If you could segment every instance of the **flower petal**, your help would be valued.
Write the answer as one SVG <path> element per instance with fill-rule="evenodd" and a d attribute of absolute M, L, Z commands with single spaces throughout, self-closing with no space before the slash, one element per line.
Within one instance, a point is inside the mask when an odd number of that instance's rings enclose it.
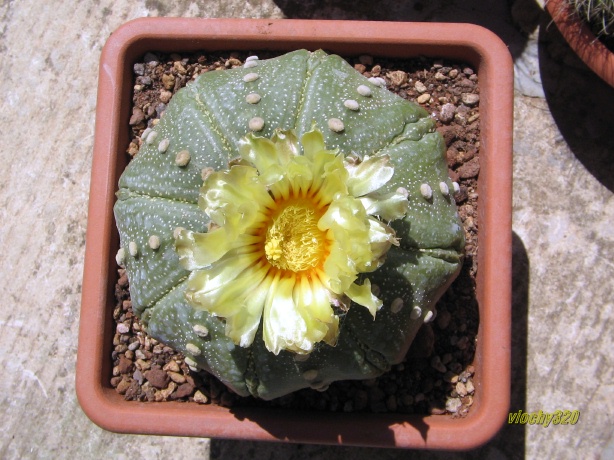
<path fill-rule="evenodd" d="M 360 197 L 359 199 L 365 208 L 367 213 L 371 215 L 376 215 L 387 221 L 395 220 L 404 217 L 409 209 L 409 202 L 405 196 L 399 193 L 395 192 L 384 194 L 379 194 L 375 192 Z"/>
<path fill-rule="evenodd" d="M 227 252 L 233 248 L 235 242 L 229 238 L 225 228 L 218 228 L 207 233 L 198 233 L 183 229 L 179 232 L 175 241 L 175 249 L 179 256 L 179 260 L 184 269 L 189 270 L 196 270 L 208 266 L 223 257 Z"/>
<path fill-rule="evenodd" d="M 354 302 L 367 308 L 374 318 L 375 318 L 377 311 L 382 307 L 383 303 L 380 299 L 371 292 L 371 284 L 369 279 L 365 279 L 363 285 L 358 285 L 354 283 L 344 292 Z"/>
<path fill-rule="evenodd" d="M 394 172 L 394 169 L 390 162 L 390 159 L 388 155 L 370 157 L 354 167 L 349 168 L 350 177 L 347 181 L 348 190 L 353 196 L 358 197 L 374 191 L 380 188 L 390 180 Z"/>
<path fill-rule="evenodd" d="M 226 318 L 226 322 L 225 331 L 227 336 L 232 339 L 234 343 L 246 348 L 252 344 L 260 323 L 264 306 L 270 287 L 270 281 L 265 277 L 255 289 L 251 285 L 246 292 L 246 296 L 240 310 L 235 314 Z"/>
<path fill-rule="evenodd" d="M 313 161 L 316 153 L 326 150 L 323 134 L 313 126 L 311 131 L 305 132 L 301 138 L 301 142 L 303 147 L 304 156 Z"/>

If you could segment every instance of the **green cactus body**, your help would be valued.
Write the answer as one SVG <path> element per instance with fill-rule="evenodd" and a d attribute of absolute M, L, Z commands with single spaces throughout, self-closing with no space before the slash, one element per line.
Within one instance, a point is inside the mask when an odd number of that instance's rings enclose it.
<path fill-rule="evenodd" d="M 428 113 L 365 78 L 338 56 L 302 50 L 264 61 L 254 60 L 250 67 L 204 74 L 174 96 L 159 123 L 143 135 L 143 145 L 120 179 L 115 212 L 123 259 L 129 278 L 133 308 L 151 336 L 184 353 L 190 367 L 208 370 L 238 394 L 270 399 L 307 387 L 322 389 L 335 380 L 374 378 L 402 360 L 421 324 L 433 316 L 435 302 L 460 270 L 464 239 L 453 197 L 454 184 L 448 179 L 444 143 Z M 203 168 L 227 169 L 229 161 L 239 156 L 238 143 L 250 130 L 269 138 L 277 128 L 294 130 L 299 137 L 316 124 L 323 133 L 327 148 L 358 156 L 389 155 L 395 172 L 383 191 L 406 190 L 410 210 L 404 218 L 391 223 L 401 244 L 390 249 L 384 265 L 367 276 L 379 289 L 383 305 L 374 319 L 365 308 L 353 306 L 341 319 L 337 345 L 319 344 L 308 356 L 282 351 L 276 355 L 265 349 L 261 330 L 250 347 L 240 347 L 225 335 L 224 320 L 192 307 L 184 297 L 189 272 L 181 267 L 175 248 L 174 232 L 178 226 L 198 232 L 207 232 L 208 216 L 198 207 Z"/>

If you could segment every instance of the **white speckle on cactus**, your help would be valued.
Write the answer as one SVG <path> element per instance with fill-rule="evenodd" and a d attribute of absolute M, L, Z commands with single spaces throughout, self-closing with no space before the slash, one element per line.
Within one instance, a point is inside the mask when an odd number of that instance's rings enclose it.
<path fill-rule="evenodd" d="M 116 262 L 119 266 L 123 266 L 125 262 L 125 258 L 126 254 L 125 248 L 119 248 L 116 255 Z"/>
<path fill-rule="evenodd" d="M 243 81 L 246 82 L 252 82 L 258 79 L 259 77 L 260 76 L 256 73 L 248 73 L 243 77 Z"/>
<path fill-rule="evenodd" d="M 181 233 L 182 232 L 186 229 L 184 228 L 179 226 L 174 229 L 173 234 L 174 239 L 177 239 Z"/>
<path fill-rule="evenodd" d="M 135 258 L 138 254 L 138 246 L 136 242 L 132 241 L 131 241 L 128 246 L 130 255 Z"/>
<path fill-rule="evenodd" d="M 255 55 L 251 55 L 253 56 L 250 56 L 246 58 L 246 62 L 255 61 L 259 60 L 259 57 Z"/>
<path fill-rule="evenodd" d="M 167 138 L 164 139 L 159 142 L 158 147 L 158 151 L 161 153 L 165 153 L 167 150 L 170 144 L 170 140 Z"/>
<path fill-rule="evenodd" d="M 400 188 L 397 188 L 396 192 L 402 195 L 406 198 L 409 196 L 409 193 L 407 189 L 403 187 L 398 187 Z"/>
<path fill-rule="evenodd" d="M 433 321 L 435 319 L 436 315 L 436 311 L 430 310 L 426 313 L 426 314 L 424 318 L 424 323 L 428 323 Z"/>
<path fill-rule="evenodd" d="M 420 186 L 420 191 L 422 195 L 425 199 L 429 200 L 432 198 L 433 194 L 432 189 L 428 184 L 424 183 Z"/>
<path fill-rule="evenodd" d="M 344 101 L 344 106 L 349 109 L 354 111 L 358 111 L 360 107 L 357 101 L 351 99 L 347 99 L 349 100 Z"/>
<path fill-rule="evenodd" d="M 422 310 L 419 306 L 415 306 L 412 310 L 410 314 L 410 318 L 413 319 L 418 319 L 421 315 L 422 314 Z"/>
<path fill-rule="evenodd" d="M 248 125 L 249 129 L 252 131 L 261 131 L 264 127 L 265 122 L 262 118 L 258 117 L 253 117 L 255 118 L 250 119 Z"/>
<path fill-rule="evenodd" d="M 191 157 L 189 151 L 185 150 L 182 150 L 176 154 L 175 160 L 175 164 L 180 167 L 185 167 L 190 161 Z"/>
<path fill-rule="evenodd" d="M 193 327 L 194 332 L 200 337 L 207 337 L 209 333 L 209 332 L 208 328 L 203 325 L 198 324 L 194 324 Z"/>
<path fill-rule="evenodd" d="M 206 167 L 201 170 L 201 177 L 204 182 L 214 171 L 215 170 L 211 167 Z"/>
<path fill-rule="evenodd" d="M 257 60 L 248 60 L 250 61 L 246 61 L 243 67 L 246 68 L 252 68 L 257 66 L 258 64 Z"/>
<path fill-rule="evenodd" d="M 192 343 L 187 343 L 186 345 L 186 349 L 191 355 L 196 356 L 197 356 L 201 355 L 202 351 L 199 347 Z"/>
<path fill-rule="evenodd" d="M 365 97 L 369 97 L 372 95 L 372 91 L 371 90 L 368 86 L 364 85 L 361 85 L 357 87 L 357 92 L 361 95 Z"/>
<path fill-rule="evenodd" d="M 328 126 L 330 130 L 337 133 L 342 132 L 345 128 L 344 124 L 340 119 L 336 118 L 330 118 L 328 121 Z"/>
<path fill-rule="evenodd" d="M 449 194 L 449 189 L 448 185 L 444 182 L 442 180 L 439 185 L 440 192 L 445 196 L 448 196 Z"/>
<path fill-rule="evenodd" d="M 261 101 L 261 97 L 259 94 L 255 93 L 251 93 L 246 96 L 246 102 L 248 102 L 250 104 L 256 104 Z"/>
<path fill-rule="evenodd" d="M 308 381 L 312 381 L 316 379 L 318 375 L 318 371 L 314 369 L 310 369 L 312 370 L 308 370 L 302 373 L 302 377 L 306 380 Z"/>
<path fill-rule="evenodd" d="M 391 312 L 395 314 L 401 311 L 404 305 L 404 302 L 402 298 L 396 298 L 392 301 L 391 306 Z"/>
<path fill-rule="evenodd" d="M 157 137 L 158 135 L 159 134 L 155 131 L 151 131 L 148 135 L 146 139 L 146 143 L 149 145 L 153 143 Z"/>
<path fill-rule="evenodd" d="M 156 235 L 151 235 L 148 240 L 149 247 L 154 250 L 157 250 L 160 246 L 160 240 L 158 236 Z"/>
<path fill-rule="evenodd" d="M 453 182 L 453 187 L 454 193 L 456 193 L 460 192 L 460 187 L 458 183 L 457 182 Z"/>

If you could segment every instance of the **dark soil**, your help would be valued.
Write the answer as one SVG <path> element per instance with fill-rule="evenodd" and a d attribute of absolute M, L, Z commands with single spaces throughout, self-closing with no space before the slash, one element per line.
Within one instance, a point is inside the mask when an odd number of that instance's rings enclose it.
<path fill-rule="evenodd" d="M 472 382 L 474 357 L 479 319 L 475 290 L 477 268 L 478 190 L 480 132 L 478 75 L 470 66 L 460 63 L 419 58 L 411 60 L 390 60 L 363 56 L 346 59 L 365 75 L 384 78 L 390 90 L 402 97 L 420 104 L 431 113 L 447 145 L 447 158 L 450 177 L 461 186 L 455 197 L 466 235 L 466 254 L 462 272 L 437 304 L 437 317 L 422 327 L 404 361 L 379 378 L 365 381 L 346 381 L 333 383 L 326 391 L 303 390 L 269 402 L 237 396 L 206 372 L 191 373 L 180 354 L 151 338 L 142 330 L 139 320 L 132 313 L 127 277 L 123 269 L 119 269 L 119 280 L 116 286 L 117 305 L 113 314 L 118 327 L 114 339 L 112 386 L 128 400 L 149 401 L 174 400 L 228 406 L 262 406 L 331 411 L 395 412 L 399 413 L 467 415 L 472 404 L 475 389 Z M 248 53 L 169 55 L 148 53 L 141 62 L 135 64 L 134 108 L 130 122 L 132 140 L 127 152 L 133 156 L 139 152 L 141 132 L 156 123 L 174 93 L 201 73 L 242 65 Z M 275 56 L 267 53 L 253 53 L 263 59 Z"/>

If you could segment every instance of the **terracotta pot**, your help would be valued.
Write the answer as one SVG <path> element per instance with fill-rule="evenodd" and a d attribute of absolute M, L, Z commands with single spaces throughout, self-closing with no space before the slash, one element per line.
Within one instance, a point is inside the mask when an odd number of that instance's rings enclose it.
<path fill-rule="evenodd" d="M 484 443 L 496 433 L 507 416 L 510 392 L 511 270 L 511 209 L 513 80 L 511 59 L 506 47 L 494 34 L 478 26 L 463 24 L 425 24 L 331 21 L 155 18 L 134 20 L 114 32 L 104 48 L 101 58 L 93 166 L 91 185 L 77 365 L 77 395 L 83 410 L 98 426 L 117 432 L 389 447 L 452 449 L 469 449 Z M 407 58 L 419 55 L 459 60 L 470 63 L 478 69 L 480 84 L 481 151 L 478 277 L 476 281 L 480 320 L 474 366 L 476 394 L 468 417 L 357 413 L 304 413 L 282 409 L 234 408 L 174 402 L 154 403 L 127 402 L 110 386 L 114 298 L 113 294 L 117 276 L 115 254 L 119 244 L 112 211 L 118 179 L 126 163 L 125 151 L 129 142 L 127 124 L 130 117 L 133 62 L 147 51 L 244 50 L 265 50 L 288 51 L 301 48 L 322 49 L 342 55 L 368 54 L 386 57 Z"/>
<path fill-rule="evenodd" d="M 614 53 L 609 50 L 592 32 L 588 26 L 578 15 L 574 8 L 570 6 L 567 0 L 548 0 L 545 7 L 551 16 L 553 21 L 569 45 L 583 62 L 597 75 L 611 86 L 614 87 Z"/>

